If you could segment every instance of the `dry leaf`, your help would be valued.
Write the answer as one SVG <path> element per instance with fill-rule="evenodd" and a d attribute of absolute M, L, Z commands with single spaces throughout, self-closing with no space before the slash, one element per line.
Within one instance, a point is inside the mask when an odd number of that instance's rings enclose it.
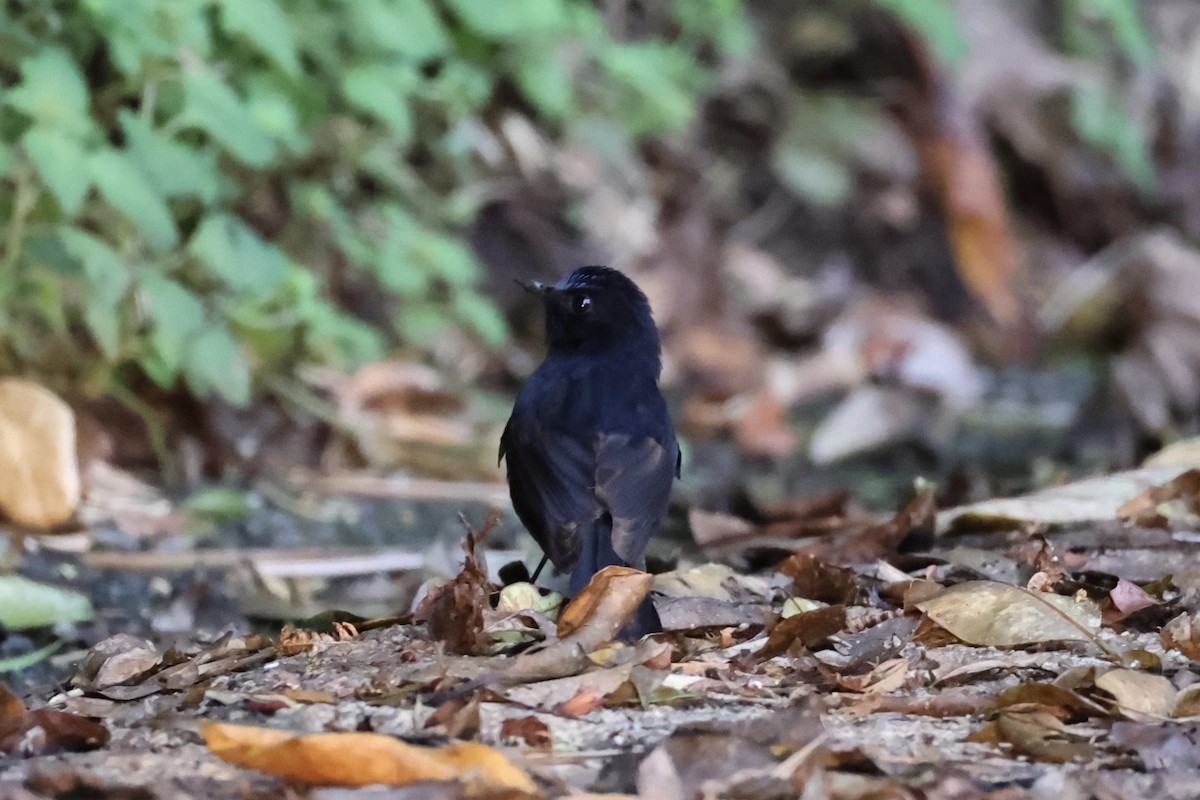
<path fill-rule="evenodd" d="M 560 636 L 563 640 L 578 643 L 588 652 L 613 639 L 646 598 L 655 580 L 652 575 L 628 567 L 610 566 L 599 571 L 562 612 L 558 623 Z"/>
<path fill-rule="evenodd" d="M 23 757 L 48 755 L 63 752 L 82 752 L 103 747 L 109 740 L 110 734 L 102 724 L 71 713 L 45 708 L 28 711 L 21 699 L 0 682 L 0 753 Z"/>
<path fill-rule="evenodd" d="M 1130 669 L 1114 669 L 1099 675 L 1094 682 L 1096 687 L 1112 695 L 1121 714 L 1136 721 L 1160 721 L 1171 717 L 1175 705 L 1177 692 L 1170 680 L 1163 676 Z"/>
<path fill-rule="evenodd" d="M 1094 633 L 1099 627 L 1099 611 L 1094 602 L 1043 593 L 1034 593 L 1012 585 L 989 581 L 973 581 L 950 587 L 917 604 L 917 608 L 940 626 L 968 644 L 1003 647 L 1051 641 L 1096 641 Z"/>
<path fill-rule="evenodd" d="M 1170 621 L 1163 627 L 1160 636 L 1164 648 L 1177 650 L 1190 659 L 1195 661 L 1200 660 L 1200 624 L 1197 624 L 1196 615 L 1181 614 Z"/>
<path fill-rule="evenodd" d="M 529 746 L 541 749 L 549 749 L 553 744 L 553 739 L 549 727 L 546 723 L 534 716 L 530 715 L 522 717 L 516 717 L 505 719 L 501 725 L 500 736 L 503 740 L 517 740 Z"/>
<path fill-rule="evenodd" d="M 414 612 L 413 617 L 415 622 L 427 622 L 434 638 L 445 643 L 450 652 L 467 655 L 479 655 L 489 652 L 491 643 L 484 630 L 484 609 L 489 608 L 492 589 L 480 543 L 474 534 L 468 534 L 463 544 L 466 555 L 462 569 L 458 575 L 450 581 L 431 590 Z M 481 532 L 480 539 L 493 527 L 497 518 L 493 517 Z"/>
<path fill-rule="evenodd" d="M 1033 760 L 1057 763 L 1080 763 L 1091 760 L 1093 756 L 1093 747 L 1087 740 L 1087 736 L 1075 733 L 1050 711 L 1035 708 L 1027 711 L 1003 711 L 990 723 L 982 729 L 968 737 L 968 741 L 1010 746 L 1017 754 L 1027 756 Z"/>
<path fill-rule="evenodd" d="M 493 748 L 474 743 L 453 743 L 440 748 L 418 747 L 384 735 L 368 733 L 330 733 L 303 735 L 261 727 L 204 722 L 201 730 L 210 751 L 225 761 L 287 779 L 318 786 L 406 785 L 414 782 L 457 780 L 482 789 L 507 789 L 535 793 L 538 787 L 528 775 Z"/>
<path fill-rule="evenodd" d="M 0 378 L 0 482 L 0 513 L 15 523 L 37 528 L 51 528 L 66 522 L 74 513 L 81 499 L 81 482 L 76 453 L 75 417 L 69 406 L 54 394 L 38 384 L 18 378 Z"/>

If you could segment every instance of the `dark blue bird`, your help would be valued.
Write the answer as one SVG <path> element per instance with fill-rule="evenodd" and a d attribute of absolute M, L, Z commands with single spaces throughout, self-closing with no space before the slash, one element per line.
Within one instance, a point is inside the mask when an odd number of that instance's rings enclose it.
<path fill-rule="evenodd" d="M 645 569 L 645 545 L 667 510 L 673 481 L 679 475 L 680 455 L 671 418 L 657 384 L 661 370 L 660 338 L 646 297 L 631 279 L 611 268 L 592 266 L 578 269 L 554 286 L 529 285 L 543 300 L 548 351 L 544 361 L 523 385 L 500 441 L 500 458 L 506 460 L 511 499 L 517 515 L 557 569 L 570 573 L 570 594 L 577 595 L 597 571 L 612 564 Z M 649 598 L 621 634 L 627 639 L 662 628 Z"/>

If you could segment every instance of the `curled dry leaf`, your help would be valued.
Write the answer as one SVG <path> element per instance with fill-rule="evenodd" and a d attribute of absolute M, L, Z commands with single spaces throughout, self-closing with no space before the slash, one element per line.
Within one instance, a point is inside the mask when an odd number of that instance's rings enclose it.
<path fill-rule="evenodd" d="M 500 734 L 501 738 L 507 741 L 514 740 L 520 741 L 529 746 L 541 749 L 549 749 L 553 743 L 553 739 L 549 726 L 534 715 L 505 719 L 501 725 Z"/>
<path fill-rule="evenodd" d="M 406 785 L 420 781 L 461 781 L 481 790 L 512 790 L 530 793 L 537 793 L 537 786 L 529 776 L 495 749 L 476 743 L 453 743 L 440 748 L 418 747 L 384 735 L 365 733 L 330 733 L 303 735 L 261 727 L 204 722 L 201 730 L 210 751 L 225 761 L 287 779 L 318 786 Z"/>
<path fill-rule="evenodd" d="M 646 597 L 652 587 L 654 579 L 650 574 L 627 567 L 609 566 L 594 575 L 582 592 L 563 610 L 559 620 L 559 634 L 563 639 L 578 643 L 589 651 L 614 638 Z"/>
<path fill-rule="evenodd" d="M 968 741 L 1009 747 L 1018 754 L 1026 756 L 1033 760 L 1056 763 L 1081 763 L 1092 759 L 1094 751 L 1087 734 L 1073 731 L 1049 710 L 1035 707 L 1029 710 L 1005 710 L 1000 712 L 993 721 L 969 737 Z"/>
<path fill-rule="evenodd" d="M 1164 648 L 1177 650 L 1188 658 L 1195 661 L 1200 660 L 1200 625 L 1195 614 L 1181 614 L 1170 621 L 1163 627 L 1160 636 Z"/>
<path fill-rule="evenodd" d="M 1089 641 L 1096 643 L 1095 633 L 1100 625 L 1099 609 L 1094 602 L 1043 593 L 1035 593 L 1012 585 L 989 581 L 973 581 L 950 587 L 917 604 L 918 608 L 937 624 L 968 644 L 999 647 L 1023 645 L 1051 641 Z"/>
<path fill-rule="evenodd" d="M 1169 679 L 1163 676 L 1130 669 L 1114 669 L 1099 675 L 1095 681 L 1095 686 L 1112 696 L 1120 713 L 1131 720 L 1148 722 L 1169 719 L 1173 714 L 1177 696 L 1177 691 Z"/>
<path fill-rule="evenodd" d="M 104 725 L 76 714 L 45 708 L 29 711 L 19 697 L 0 683 L 0 753 L 15 756 L 38 756 L 64 752 L 81 752 L 102 747 L 109 741 L 110 735 Z"/>
<path fill-rule="evenodd" d="M 1190 469 L 1166 482 L 1146 489 L 1120 506 L 1117 511 L 1118 518 L 1144 527 L 1170 528 L 1174 525 L 1193 523 L 1200 512 L 1200 469 Z"/>
<path fill-rule="evenodd" d="M 427 623 L 434 638 L 444 642 L 450 652 L 467 655 L 486 654 L 491 645 L 484 631 L 484 609 L 490 607 L 490 596 L 493 588 L 489 580 L 482 550 L 475 535 L 469 533 L 464 541 L 465 561 L 459 574 L 450 581 L 431 590 L 414 612 L 414 621 Z"/>
<path fill-rule="evenodd" d="M 81 478 L 77 461 L 75 417 L 69 406 L 49 390 L 33 382 L 15 378 L 0 379 L 0 479 L 0 514 L 19 524 L 37 528 L 51 528 L 66 522 L 74 513 L 81 499 Z"/>

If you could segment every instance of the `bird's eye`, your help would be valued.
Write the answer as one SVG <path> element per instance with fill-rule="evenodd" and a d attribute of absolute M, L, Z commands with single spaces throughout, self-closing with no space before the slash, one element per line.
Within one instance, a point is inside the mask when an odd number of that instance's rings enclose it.
<path fill-rule="evenodd" d="M 584 313 L 591 309 L 592 301 L 590 296 L 586 295 L 576 295 L 572 301 L 572 309 L 577 313 Z"/>

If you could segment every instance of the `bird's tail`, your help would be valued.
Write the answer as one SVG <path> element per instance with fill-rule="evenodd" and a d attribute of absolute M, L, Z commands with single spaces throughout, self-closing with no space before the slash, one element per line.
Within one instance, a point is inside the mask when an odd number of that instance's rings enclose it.
<path fill-rule="evenodd" d="M 632 566 L 622 559 L 613 549 L 611 539 L 611 524 L 601 519 L 582 532 L 581 552 L 570 578 L 571 597 L 577 596 L 597 572 L 608 566 Z M 618 635 L 622 641 L 633 642 L 648 634 L 662 631 L 662 624 L 651 598 L 647 596 Z"/>

